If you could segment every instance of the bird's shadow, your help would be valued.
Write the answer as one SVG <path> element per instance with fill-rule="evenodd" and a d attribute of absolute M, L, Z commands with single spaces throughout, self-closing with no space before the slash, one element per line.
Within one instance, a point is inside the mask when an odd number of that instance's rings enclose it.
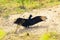
<path fill-rule="evenodd" d="M 24 26 L 25 28 L 29 28 L 29 26 L 33 25 L 42 21 L 43 21 L 41 18 L 41 16 L 37 16 L 33 18 L 31 18 L 32 16 L 31 14 L 28 19 L 20 18 L 16 18 L 18 19 L 14 22 L 15 24 Z"/>

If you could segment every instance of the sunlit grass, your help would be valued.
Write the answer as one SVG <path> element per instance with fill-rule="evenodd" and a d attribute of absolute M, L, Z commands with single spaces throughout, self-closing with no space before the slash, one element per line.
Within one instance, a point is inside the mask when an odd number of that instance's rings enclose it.
<path fill-rule="evenodd" d="M 40 36 L 39 40 L 58 40 L 60 35 L 59 36 L 57 32 L 48 32 L 43 34 L 41 35 L 43 36 Z"/>
<path fill-rule="evenodd" d="M 1 16 L 7 16 L 12 14 L 19 14 L 29 10 L 37 9 L 37 8 L 49 7 L 49 6 L 54 6 L 60 4 L 60 0 L 0 0 L 0 14 Z M 5 14 L 3 15 L 3 14 Z M 2 15 L 1 15 L 2 14 Z"/>
<path fill-rule="evenodd" d="M 6 33 L 1 27 L 0 29 L 0 40 L 3 38 L 4 38 L 5 35 L 6 37 Z"/>

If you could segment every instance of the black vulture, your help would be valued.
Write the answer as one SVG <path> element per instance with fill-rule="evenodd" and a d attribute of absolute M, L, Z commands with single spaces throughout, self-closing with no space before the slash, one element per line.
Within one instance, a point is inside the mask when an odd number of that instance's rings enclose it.
<path fill-rule="evenodd" d="M 46 17 L 44 16 L 37 16 L 33 18 L 31 18 L 32 16 L 31 14 L 28 19 L 21 18 L 17 18 L 17 20 L 13 23 L 24 26 L 25 28 L 29 28 L 29 26 L 33 25 L 46 19 Z"/>

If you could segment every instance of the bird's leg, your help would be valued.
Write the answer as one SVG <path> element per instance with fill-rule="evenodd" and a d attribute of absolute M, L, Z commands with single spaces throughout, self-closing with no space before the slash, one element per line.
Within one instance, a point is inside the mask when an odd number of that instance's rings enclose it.
<path fill-rule="evenodd" d="M 16 33 L 18 33 L 19 25 L 17 25 L 15 32 Z"/>

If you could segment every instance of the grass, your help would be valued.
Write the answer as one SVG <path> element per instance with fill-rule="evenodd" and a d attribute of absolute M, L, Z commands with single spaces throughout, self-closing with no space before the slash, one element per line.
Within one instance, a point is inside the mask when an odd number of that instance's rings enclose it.
<path fill-rule="evenodd" d="M 7 17 L 12 14 L 18 14 L 26 12 L 24 11 L 29 11 L 34 9 L 41 8 L 45 7 L 52 6 L 60 4 L 60 0 L 0 0 L 0 16 L 4 16 L 5 17 L 6 16 Z"/>
<path fill-rule="evenodd" d="M 6 37 L 6 32 L 2 29 L 0 27 L 0 40 L 3 38 L 4 38 L 5 35 Z"/>
<path fill-rule="evenodd" d="M 58 35 L 57 37 L 58 34 L 55 32 L 48 32 L 46 33 L 41 36 L 39 40 L 57 40 Z"/>
<path fill-rule="evenodd" d="M 59 34 L 56 32 L 48 32 L 41 35 L 40 33 L 40 35 L 36 35 L 29 33 L 29 36 L 27 33 L 26 31 L 26 33 L 22 33 L 22 35 L 20 34 L 15 34 L 11 33 L 7 35 L 6 34 L 6 38 L 5 36 L 2 40 L 7 40 L 5 39 L 10 40 L 60 40 L 60 34 Z"/>

